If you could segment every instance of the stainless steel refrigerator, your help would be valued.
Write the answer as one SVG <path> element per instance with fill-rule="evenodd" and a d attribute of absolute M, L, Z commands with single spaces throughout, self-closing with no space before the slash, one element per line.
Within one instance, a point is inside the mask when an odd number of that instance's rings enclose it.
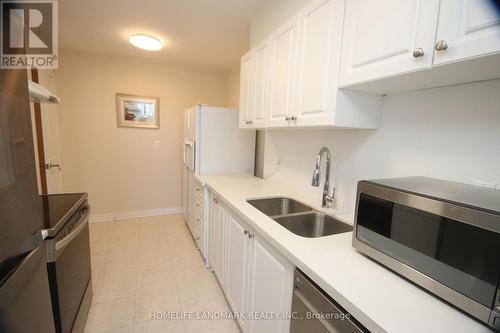
<path fill-rule="evenodd" d="M 55 331 L 53 320 L 43 241 L 40 232 L 43 227 L 42 209 L 38 194 L 37 181 L 29 100 L 27 74 L 26 70 L 0 70 L 0 333 L 21 333 L 41 332 L 50 333 Z"/>

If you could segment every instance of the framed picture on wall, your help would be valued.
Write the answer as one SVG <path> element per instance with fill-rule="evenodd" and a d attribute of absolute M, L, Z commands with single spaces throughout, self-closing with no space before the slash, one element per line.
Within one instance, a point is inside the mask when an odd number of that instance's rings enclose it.
<path fill-rule="evenodd" d="M 159 129 L 159 97 L 154 97 L 142 96 L 116 93 L 116 97 L 117 111 L 118 127 L 129 127 L 148 128 Z"/>

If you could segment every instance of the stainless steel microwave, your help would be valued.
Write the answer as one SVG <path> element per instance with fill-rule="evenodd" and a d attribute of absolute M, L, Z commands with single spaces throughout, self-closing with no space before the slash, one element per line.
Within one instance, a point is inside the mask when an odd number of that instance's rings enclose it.
<path fill-rule="evenodd" d="M 424 288 L 496 330 L 500 329 L 500 191 L 476 186 L 423 177 L 398 178 L 364 181 L 358 183 L 353 244 L 356 249 Z"/>

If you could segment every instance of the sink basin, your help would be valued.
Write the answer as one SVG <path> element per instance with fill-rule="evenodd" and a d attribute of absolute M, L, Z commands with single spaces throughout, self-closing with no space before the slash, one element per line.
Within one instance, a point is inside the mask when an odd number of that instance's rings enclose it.
<path fill-rule="evenodd" d="M 289 198 L 283 197 L 278 197 L 274 198 L 269 198 L 259 199 L 247 200 L 247 202 L 268 216 L 272 217 L 304 212 L 310 211 L 314 210 L 312 208 L 295 200 Z"/>
<path fill-rule="evenodd" d="M 320 237 L 352 231 L 353 227 L 330 216 L 317 212 L 313 212 L 311 213 L 298 214 L 279 217 L 275 218 L 274 220 L 290 231 L 300 236 L 312 238 Z"/>

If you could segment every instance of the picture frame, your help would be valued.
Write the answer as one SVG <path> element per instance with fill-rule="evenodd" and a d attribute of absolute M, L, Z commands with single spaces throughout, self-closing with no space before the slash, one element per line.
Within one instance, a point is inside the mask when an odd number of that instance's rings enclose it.
<path fill-rule="evenodd" d="M 131 127 L 140 128 L 159 129 L 159 97 L 145 96 L 128 94 L 116 93 L 116 104 L 118 127 Z"/>

